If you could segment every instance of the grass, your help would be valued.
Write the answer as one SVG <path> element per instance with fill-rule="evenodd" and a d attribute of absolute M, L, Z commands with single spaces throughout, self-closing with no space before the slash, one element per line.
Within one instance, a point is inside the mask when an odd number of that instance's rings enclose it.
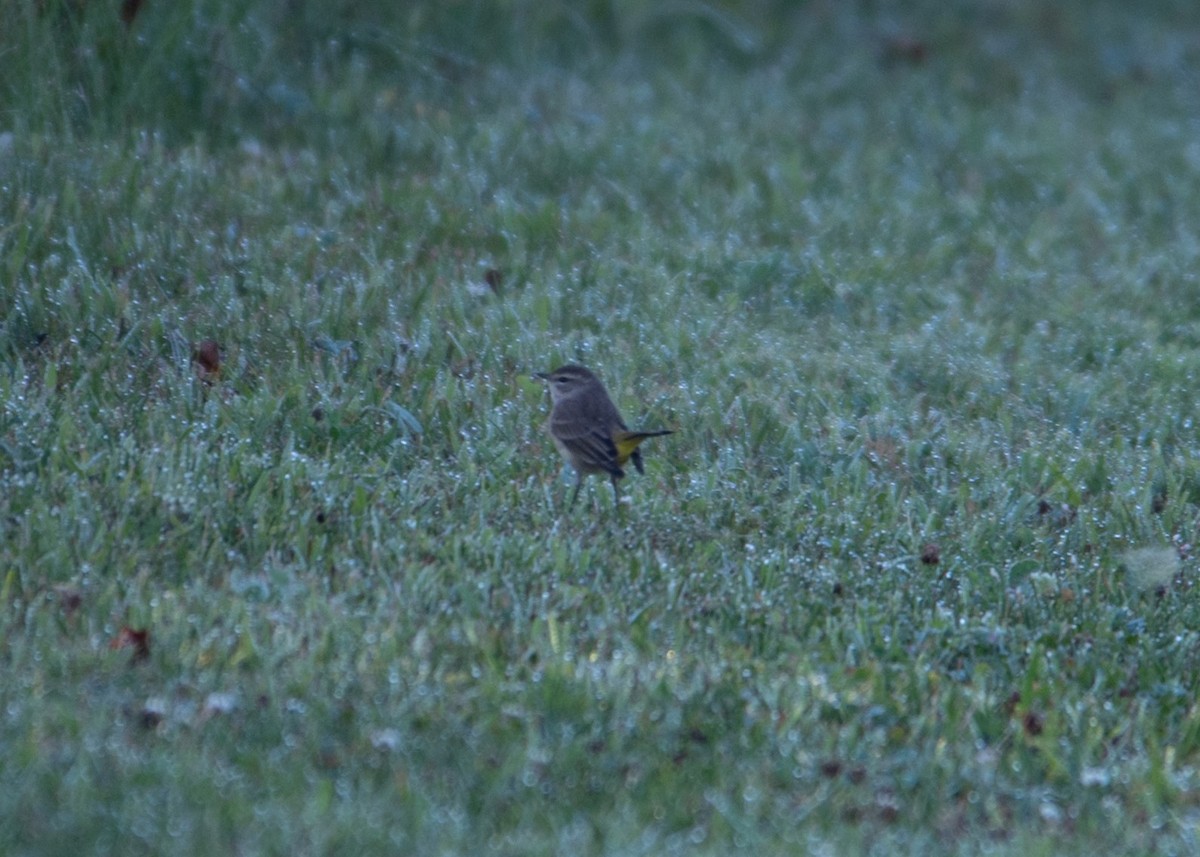
<path fill-rule="evenodd" d="M 127 27 L 106 4 L 19 3 L 0 63 L 0 646 L 1 851 L 13 854 L 78 853 L 1192 853 L 1200 836 L 1195 567 L 1200 470 L 1193 401 L 1200 364 L 1197 281 L 1200 163 L 1195 137 L 1199 19 L 1187 4 L 963 3 L 900 9 L 759 2 L 643 11 L 630 4 L 411 4 L 395 12 L 261 0 L 238 8 L 195 0 L 142 7 Z M 532 373 L 570 360 L 598 369 L 631 424 L 680 430 L 647 445 L 647 475 L 625 480 L 619 516 L 601 479 L 564 515 L 570 484 L 542 427 L 548 404 Z M 203 340 L 220 343 L 219 370 L 197 361 Z"/>

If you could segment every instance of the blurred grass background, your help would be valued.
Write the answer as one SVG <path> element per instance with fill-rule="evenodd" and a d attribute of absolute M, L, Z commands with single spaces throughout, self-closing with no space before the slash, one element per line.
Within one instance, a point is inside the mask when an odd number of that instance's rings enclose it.
<path fill-rule="evenodd" d="M 1200 17 L 1186 2 L 708 3 L 115 3 L 15 0 L 0 38 L 0 619 L 3 637 L 3 850 L 433 853 L 1030 852 L 1186 853 L 1196 847 L 1199 733 L 1192 553 L 1200 494 L 1196 431 Z M 557 456 L 541 431 L 547 402 L 528 374 L 569 360 L 598 368 L 630 422 L 681 429 L 652 449 L 619 519 L 598 483 L 567 518 Z"/>

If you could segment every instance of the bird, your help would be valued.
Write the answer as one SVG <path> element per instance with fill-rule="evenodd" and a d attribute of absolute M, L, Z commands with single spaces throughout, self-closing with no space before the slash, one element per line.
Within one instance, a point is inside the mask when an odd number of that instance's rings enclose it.
<path fill-rule="evenodd" d="M 614 489 L 614 503 L 619 510 L 619 494 L 618 481 L 625 476 L 624 466 L 631 459 L 639 474 L 645 473 L 639 444 L 650 438 L 672 434 L 674 430 L 630 431 L 600 379 L 590 370 L 582 366 L 569 364 L 549 372 L 538 372 L 533 375 L 546 383 L 551 395 L 552 407 L 546 428 L 559 452 L 576 472 L 575 487 L 568 509 L 573 509 L 585 476 L 594 473 L 608 473 Z"/>

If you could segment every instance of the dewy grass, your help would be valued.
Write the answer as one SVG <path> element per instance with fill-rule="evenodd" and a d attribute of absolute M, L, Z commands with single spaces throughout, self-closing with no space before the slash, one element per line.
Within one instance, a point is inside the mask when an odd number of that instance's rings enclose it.
<path fill-rule="evenodd" d="M 1162 3 L 1137 13 L 1073 3 L 1054 10 L 966 3 L 894 14 L 761 3 L 727 12 L 701 5 L 654 14 L 466 3 L 370 13 L 262 1 L 229 12 L 209 3 L 141 6 L 127 27 L 100 4 L 21 4 L 0 103 L 0 712 L 0 851 L 417 853 L 1186 852 L 1196 849 L 1199 742 L 1194 548 L 1200 480 L 1195 425 L 1197 208 L 1195 14 Z M 647 453 L 646 476 L 625 482 L 619 514 L 596 485 L 565 515 L 570 485 L 543 427 L 550 406 L 530 374 L 567 361 L 597 368 L 630 423 L 678 430 Z"/>

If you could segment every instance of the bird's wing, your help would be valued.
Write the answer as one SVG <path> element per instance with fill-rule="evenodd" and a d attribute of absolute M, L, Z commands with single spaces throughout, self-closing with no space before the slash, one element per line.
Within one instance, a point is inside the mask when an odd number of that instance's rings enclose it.
<path fill-rule="evenodd" d="M 552 433 L 575 457 L 579 458 L 588 469 L 607 472 L 616 476 L 623 476 L 624 472 L 617 462 L 618 450 L 611 436 L 590 428 L 580 426 L 577 422 L 552 421 Z"/>

